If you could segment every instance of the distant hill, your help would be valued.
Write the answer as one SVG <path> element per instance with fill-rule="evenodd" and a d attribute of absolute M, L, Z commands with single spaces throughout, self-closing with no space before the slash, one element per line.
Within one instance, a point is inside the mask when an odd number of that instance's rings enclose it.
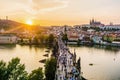
<path fill-rule="evenodd" d="M 0 29 L 5 29 L 6 30 L 16 27 L 23 25 L 25 25 L 25 24 L 14 21 L 10 20 L 7 20 L 3 19 L 5 20 L 0 20 Z"/>
<path fill-rule="evenodd" d="M 0 20 L 0 32 L 5 33 L 22 33 L 27 31 L 28 33 L 28 31 L 31 32 L 37 32 L 35 33 L 40 32 L 42 31 L 42 32 L 48 29 L 41 26 L 33 25 L 32 26 L 18 22 L 11 20 L 7 20 L 3 19 L 5 20 Z"/>

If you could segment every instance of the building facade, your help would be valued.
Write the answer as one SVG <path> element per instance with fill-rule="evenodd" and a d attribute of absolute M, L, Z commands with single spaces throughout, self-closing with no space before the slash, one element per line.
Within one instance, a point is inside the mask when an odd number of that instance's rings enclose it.
<path fill-rule="evenodd" d="M 9 34 L 0 34 L 0 44 L 16 44 L 17 42 L 17 37 L 15 35 Z"/>
<path fill-rule="evenodd" d="M 115 29 L 119 29 L 120 31 L 120 25 L 107 25 L 103 26 L 100 26 L 100 29 L 106 30 L 110 29 L 108 30 L 112 29 L 110 30 Z"/>

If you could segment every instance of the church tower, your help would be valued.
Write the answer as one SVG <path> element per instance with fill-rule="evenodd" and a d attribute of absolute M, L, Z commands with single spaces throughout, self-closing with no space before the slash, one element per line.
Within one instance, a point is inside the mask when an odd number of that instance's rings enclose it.
<path fill-rule="evenodd" d="M 93 25 L 95 21 L 93 20 L 95 19 L 92 19 L 92 23 Z"/>
<path fill-rule="evenodd" d="M 6 16 L 6 20 L 8 20 L 8 16 Z"/>

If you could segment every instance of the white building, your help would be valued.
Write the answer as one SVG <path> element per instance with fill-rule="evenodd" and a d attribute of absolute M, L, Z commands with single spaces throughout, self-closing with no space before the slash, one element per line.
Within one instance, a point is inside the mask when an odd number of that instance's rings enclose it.
<path fill-rule="evenodd" d="M 79 34 L 79 40 L 83 40 L 84 36 L 84 34 Z"/>
<path fill-rule="evenodd" d="M 100 44 L 102 44 L 100 43 L 105 44 L 105 41 L 104 43 L 101 36 L 93 36 L 92 39 L 94 43 Z"/>
<path fill-rule="evenodd" d="M 107 25 L 103 26 L 100 26 L 100 29 L 106 30 L 105 29 L 107 30 L 108 29 L 120 29 L 120 25 Z"/>
<path fill-rule="evenodd" d="M 13 44 L 17 43 L 17 37 L 15 35 L 9 34 L 0 34 L 0 44 Z"/>
<path fill-rule="evenodd" d="M 2 29 L 1 28 L 0 33 L 4 33 L 4 31 L 6 30 Z"/>
<path fill-rule="evenodd" d="M 93 29 L 88 29 L 87 32 L 90 33 L 95 32 L 95 30 Z"/>

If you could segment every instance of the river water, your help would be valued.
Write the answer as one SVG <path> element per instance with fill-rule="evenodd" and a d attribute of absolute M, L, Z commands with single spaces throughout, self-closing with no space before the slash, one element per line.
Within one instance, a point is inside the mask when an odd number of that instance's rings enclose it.
<path fill-rule="evenodd" d="M 100 47 L 81 47 L 73 46 L 69 46 L 71 52 L 74 52 L 74 48 L 75 49 L 77 56 L 77 60 L 80 56 L 81 58 L 81 69 L 83 73 L 82 75 L 89 80 L 120 80 L 120 52 L 119 48 L 110 48 L 104 49 Z M 6 62 L 10 61 L 11 59 L 16 57 L 20 58 L 22 64 L 25 64 L 26 68 L 27 71 L 30 72 L 33 70 L 38 68 L 39 67 L 44 67 L 44 64 L 40 63 L 39 60 L 46 59 L 48 58 L 43 56 L 43 55 L 47 53 L 45 47 L 28 46 L 14 45 L 0 45 L 0 60 L 2 60 Z M 93 64 L 94 65 L 89 65 L 89 64 Z"/>
<path fill-rule="evenodd" d="M 81 68 L 83 69 L 81 69 L 83 73 L 82 75 L 89 80 L 120 80 L 120 49 L 118 48 L 109 48 L 111 47 L 104 49 L 102 48 L 104 47 L 98 47 L 100 46 L 94 47 L 77 47 L 73 46 L 73 47 L 71 46 L 70 48 L 71 52 L 74 52 L 74 48 L 75 49 L 77 56 L 77 58 L 81 57 Z M 89 64 L 94 64 L 92 65 Z"/>
<path fill-rule="evenodd" d="M 14 45 L 0 45 L 0 60 L 2 60 L 6 62 L 10 61 L 12 58 L 16 58 L 16 57 L 20 58 L 21 63 L 24 64 L 25 64 L 25 65 L 27 72 L 31 72 L 33 70 L 38 68 L 39 67 L 44 67 L 44 64 L 39 62 L 41 60 L 46 59 L 49 57 L 45 57 L 42 55 L 49 53 L 44 51 L 48 50 L 44 47 L 32 46 L 28 46 Z"/>

